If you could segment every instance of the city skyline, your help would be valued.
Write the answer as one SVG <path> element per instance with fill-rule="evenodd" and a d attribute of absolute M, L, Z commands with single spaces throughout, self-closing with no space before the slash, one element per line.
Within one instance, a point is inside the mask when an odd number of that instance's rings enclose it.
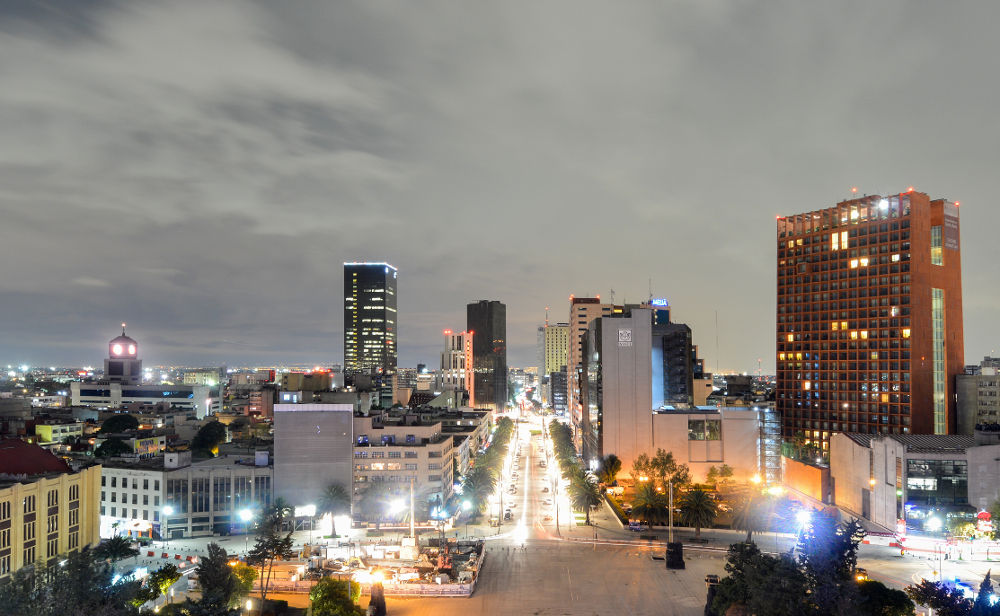
<path fill-rule="evenodd" d="M 129 322 L 148 365 L 342 363 L 341 263 L 382 259 L 400 268 L 398 365 L 437 364 L 442 329 L 462 323 L 465 304 L 485 296 L 506 303 L 509 365 L 535 365 L 536 328 L 549 305 L 552 323 L 568 319 L 570 293 L 636 303 L 652 295 L 669 299 L 676 319 L 690 325 L 708 370 L 774 371 L 774 216 L 822 209 L 858 194 L 894 195 L 908 188 L 962 202 L 965 353 L 968 363 L 991 353 L 1000 338 L 992 265 L 1000 256 L 989 232 L 1000 220 L 991 204 L 996 85 L 984 78 L 999 50 L 986 15 L 893 3 L 872 7 L 610 7 L 594 4 L 577 11 L 512 3 L 485 7 L 304 6 L 229 5 L 55 2 L 0 8 L 2 117 L 0 271 L 0 363 L 97 365 L 119 322 Z"/>

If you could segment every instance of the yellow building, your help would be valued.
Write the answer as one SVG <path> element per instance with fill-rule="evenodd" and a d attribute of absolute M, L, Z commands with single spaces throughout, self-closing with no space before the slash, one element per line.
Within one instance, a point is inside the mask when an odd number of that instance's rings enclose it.
<path fill-rule="evenodd" d="M 556 324 L 547 324 L 544 329 L 544 365 L 543 369 L 546 376 L 553 372 L 560 371 L 563 367 L 568 365 L 568 353 L 570 333 L 570 327 L 568 323 L 560 323 Z"/>
<path fill-rule="evenodd" d="M 73 473 L 65 463 L 40 447 L 18 440 L 0 441 L 0 467 L 4 472 L 0 477 L 0 580 L 23 567 L 34 563 L 55 562 L 62 555 L 99 543 L 100 464 Z"/>

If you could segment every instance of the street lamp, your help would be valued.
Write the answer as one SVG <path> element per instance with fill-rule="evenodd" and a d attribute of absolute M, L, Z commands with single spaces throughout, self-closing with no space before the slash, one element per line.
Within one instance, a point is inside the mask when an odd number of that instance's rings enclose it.
<path fill-rule="evenodd" d="M 166 505 L 163 509 L 163 515 L 162 528 L 163 532 L 162 534 L 164 541 L 164 549 L 165 549 L 169 539 L 168 518 L 174 513 L 174 509 L 171 505 Z"/>
<path fill-rule="evenodd" d="M 249 523 L 253 516 L 253 512 L 250 510 L 245 508 L 239 511 L 239 516 L 241 520 L 244 524 L 245 546 L 245 551 L 244 555 L 246 556 L 248 549 L 248 531 Z"/>
<path fill-rule="evenodd" d="M 465 527 L 466 525 L 466 539 L 470 538 L 469 537 L 468 529 L 469 521 L 469 516 L 468 512 L 472 507 L 472 503 L 468 500 L 464 500 L 462 503 L 462 510 L 467 513 L 465 514 L 466 520 Z"/>

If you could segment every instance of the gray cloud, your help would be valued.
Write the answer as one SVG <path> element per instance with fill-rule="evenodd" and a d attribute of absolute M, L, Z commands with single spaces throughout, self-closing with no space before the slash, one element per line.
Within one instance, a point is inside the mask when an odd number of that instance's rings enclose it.
<path fill-rule="evenodd" d="M 480 5 L 445 3 L 52 2 L 6 6 L 0 18 L 0 260 L 0 353 L 10 361 L 97 363 L 119 320 L 127 321 L 153 363 L 340 361 L 343 260 L 386 259 L 400 268 L 400 363 L 435 362 L 440 330 L 464 325 L 464 303 L 486 297 L 507 302 L 512 363 L 533 364 L 535 327 L 550 304 L 554 321 L 566 318 L 568 294 L 616 292 L 617 301 L 645 299 L 650 277 L 655 294 L 670 298 L 677 319 L 690 323 L 711 369 L 773 368 L 774 216 L 832 205 L 854 185 L 871 194 L 909 187 L 962 201 L 967 360 L 989 353 L 998 338 L 992 231 L 999 221 L 990 201 L 998 128 L 993 60 L 1000 50 L 991 29 L 993 7 L 923 6 L 902 2 L 807 5 L 509 2 Z"/>

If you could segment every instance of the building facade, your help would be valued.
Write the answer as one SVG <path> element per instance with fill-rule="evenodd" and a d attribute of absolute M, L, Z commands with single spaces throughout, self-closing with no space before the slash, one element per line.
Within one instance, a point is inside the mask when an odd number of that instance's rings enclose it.
<path fill-rule="evenodd" d="M 273 471 L 266 451 L 246 456 L 222 456 L 192 464 L 190 451 L 168 452 L 158 459 L 139 462 L 110 462 L 106 464 L 100 482 L 100 528 L 102 538 L 120 535 L 173 539 L 218 534 L 245 533 L 247 526 L 238 513 L 244 508 L 257 518 L 272 501 Z"/>
<path fill-rule="evenodd" d="M 987 356 L 979 366 L 967 366 L 964 374 L 956 376 L 956 382 L 958 417 L 958 434 L 972 435 L 977 425 L 986 424 L 1000 424 L 1000 371 L 997 366 L 998 360 Z"/>
<path fill-rule="evenodd" d="M 478 408 L 487 408 L 497 411 L 503 411 L 507 405 L 506 306 L 498 301 L 481 300 L 467 305 L 467 331 L 472 334 L 473 358 L 475 376 L 473 405 Z"/>
<path fill-rule="evenodd" d="M 936 198 L 912 190 L 884 197 L 870 196 L 841 202 L 831 208 L 777 218 L 777 364 L 776 406 L 782 417 L 784 438 L 801 436 L 827 450 L 831 435 L 837 432 L 876 434 L 948 434 L 956 432 L 955 377 L 963 371 L 964 355 L 958 203 Z"/>
<path fill-rule="evenodd" d="M 47 563 L 53 565 L 61 555 L 96 546 L 100 539 L 98 513 L 101 466 L 95 465 L 73 472 L 61 461 L 39 447 L 18 440 L 0 441 L 0 548 L 0 581 L 24 566 Z"/>
<path fill-rule="evenodd" d="M 544 356 L 543 373 L 547 375 L 564 369 L 568 364 L 568 356 L 570 328 L 568 323 L 557 323 L 555 324 L 545 324 L 544 329 Z"/>
<path fill-rule="evenodd" d="M 344 369 L 347 374 L 390 374 L 395 371 L 397 364 L 397 269 L 388 263 L 344 263 L 344 350 L 345 356 Z"/>
<path fill-rule="evenodd" d="M 454 332 L 450 330 L 443 330 L 445 344 L 441 356 L 441 365 L 438 375 L 438 390 L 468 391 L 468 399 L 470 403 L 475 399 L 475 381 L 473 343 L 473 334 L 467 331 L 461 332 Z M 416 383 L 416 375 L 414 375 L 413 383 L 414 387 Z"/>
<path fill-rule="evenodd" d="M 275 493 L 293 506 L 317 504 L 326 487 L 337 484 L 349 491 L 352 484 L 352 457 L 354 404 L 332 403 L 276 404 L 274 410 L 275 453 Z"/>

